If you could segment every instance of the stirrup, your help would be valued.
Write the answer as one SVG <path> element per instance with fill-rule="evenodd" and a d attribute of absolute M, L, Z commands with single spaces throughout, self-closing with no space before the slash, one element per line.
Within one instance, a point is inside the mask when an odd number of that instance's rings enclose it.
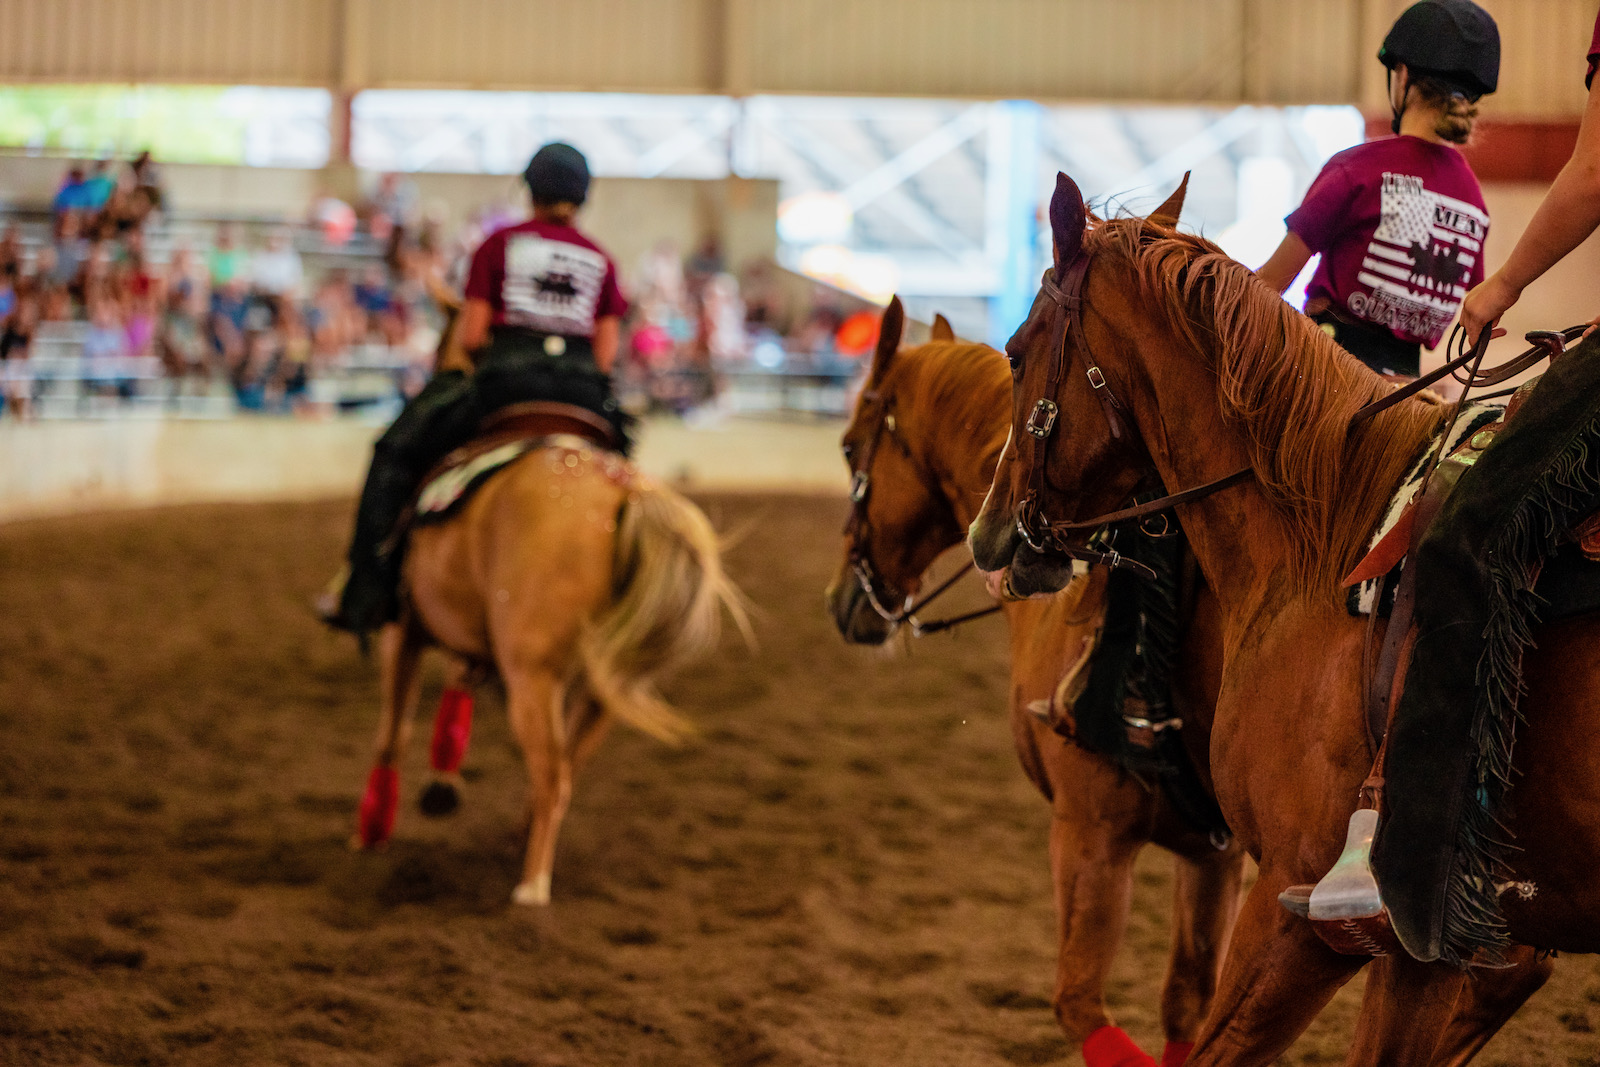
<path fill-rule="evenodd" d="M 341 608 L 344 592 L 350 577 L 350 568 L 347 563 L 313 599 L 313 608 L 319 619 L 327 625 L 339 628 L 345 628 Z"/>
<path fill-rule="evenodd" d="M 1378 811 L 1362 808 L 1351 815 L 1344 851 L 1330 871 L 1314 886 L 1295 885 L 1279 894 L 1279 901 L 1288 910 L 1309 920 L 1318 936 L 1335 951 L 1350 955 L 1382 956 L 1398 950 L 1399 946 L 1370 863 L 1373 838 L 1378 824 Z"/>

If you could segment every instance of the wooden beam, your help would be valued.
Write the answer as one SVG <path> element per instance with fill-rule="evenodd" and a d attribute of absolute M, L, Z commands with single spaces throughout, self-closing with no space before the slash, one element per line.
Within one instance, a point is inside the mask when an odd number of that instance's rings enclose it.
<path fill-rule="evenodd" d="M 371 84 L 369 66 L 369 40 L 371 29 L 371 15 L 370 0 L 340 0 L 340 45 L 336 88 L 350 95 Z"/>
<path fill-rule="evenodd" d="M 750 47 L 752 38 L 751 27 L 752 14 L 750 9 L 753 0 L 717 0 L 721 11 L 720 51 L 722 80 L 719 91 L 732 96 L 745 96 L 751 93 L 754 82 L 751 66 Z"/>

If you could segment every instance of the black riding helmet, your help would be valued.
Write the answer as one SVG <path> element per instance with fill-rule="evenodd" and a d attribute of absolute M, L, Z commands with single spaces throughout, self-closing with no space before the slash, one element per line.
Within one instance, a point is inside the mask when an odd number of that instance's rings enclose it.
<path fill-rule="evenodd" d="M 1457 90 L 1472 101 L 1497 90 L 1500 55 L 1500 38 L 1494 17 L 1470 0 L 1420 0 L 1402 13 L 1388 33 L 1378 53 L 1379 60 L 1391 71 L 1403 62 L 1414 75 L 1427 75 Z"/>
<path fill-rule="evenodd" d="M 552 203 L 569 202 L 580 205 L 585 202 L 590 181 L 590 174 L 585 157 L 575 148 L 562 142 L 552 142 L 541 147 L 530 160 L 523 175 L 535 203 Z"/>

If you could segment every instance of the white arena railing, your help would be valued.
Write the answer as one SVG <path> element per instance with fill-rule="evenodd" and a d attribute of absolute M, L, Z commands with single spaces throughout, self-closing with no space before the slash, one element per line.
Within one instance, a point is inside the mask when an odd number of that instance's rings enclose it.
<path fill-rule="evenodd" d="M 62 419 L 128 416 L 226 418 L 241 410 L 232 387 L 224 376 L 171 377 L 160 359 L 153 356 L 86 356 L 83 350 L 90 325 L 76 321 L 41 323 L 36 331 L 28 358 L 0 362 L 0 397 L 26 400 L 31 418 Z M 320 367 L 307 385 L 305 401 L 331 411 L 364 410 L 385 416 L 392 415 L 400 403 L 402 381 L 419 373 L 417 359 L 409 352 L 378 344 L 360 344 Z"/>

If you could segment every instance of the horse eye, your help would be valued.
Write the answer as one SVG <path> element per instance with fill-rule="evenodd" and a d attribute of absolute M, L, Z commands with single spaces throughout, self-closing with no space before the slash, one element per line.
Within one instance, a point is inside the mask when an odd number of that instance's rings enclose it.
<path fill-rule="evenodd" d="M 1012 370 L 1015 371 L 1020 368 L 1022 361 L 1021 353 L 1015 350 L 1009 344 L 1005 350 L 1005 355 Z"/>
<path fill-rule="evenodd" d="M 854 445 L 846 443 L 842 447 L 843 456 L 847 462 L 852 460 L 856 450 Z"/>

